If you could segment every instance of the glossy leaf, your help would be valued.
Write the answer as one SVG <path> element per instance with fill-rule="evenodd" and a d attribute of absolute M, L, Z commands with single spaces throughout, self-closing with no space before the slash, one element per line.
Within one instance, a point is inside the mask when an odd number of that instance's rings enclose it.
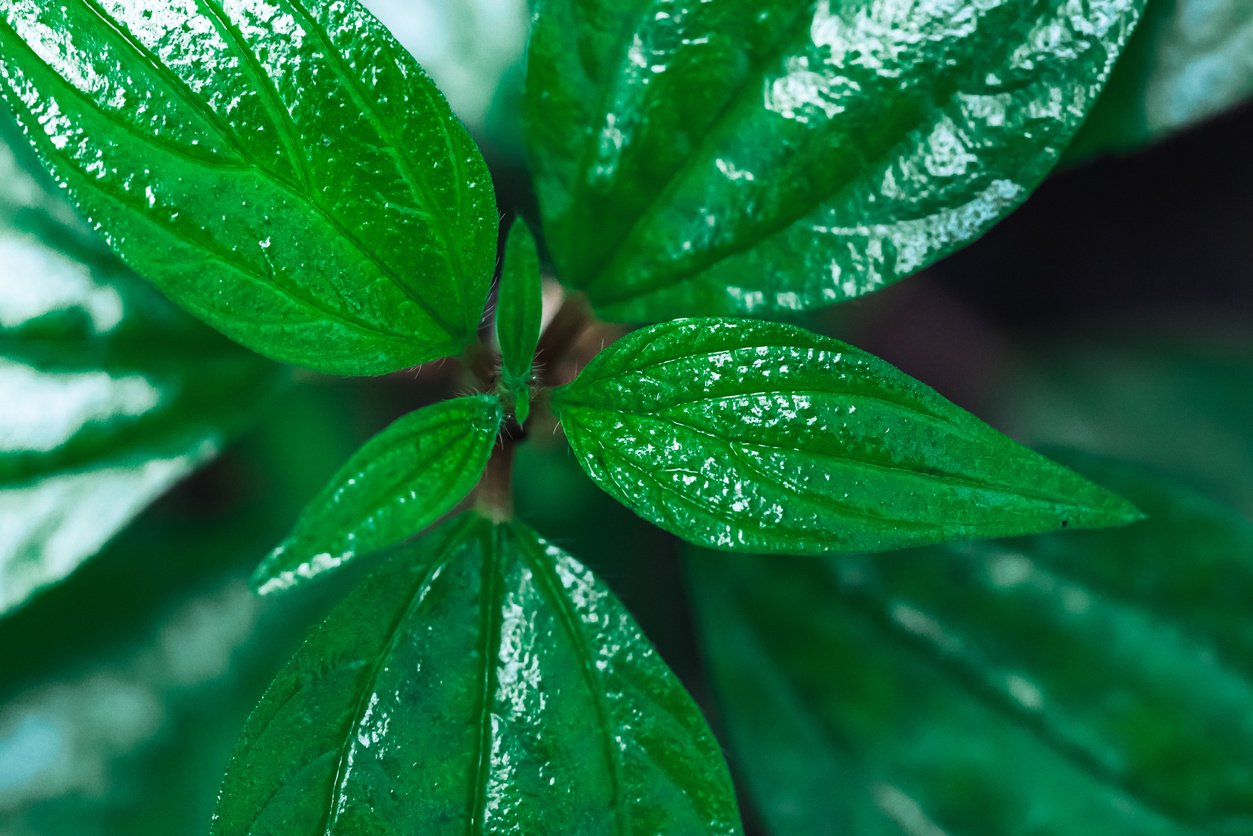
<path fill-rule="evenodd" d="M 0 106 L 0 404 L 0 613 L 19 606 L 41 589 L 62 579 L 95 553 L 149 503 L 213 455 L 263 403 L 280 379 L 277 368 L 239 349 L 177 310 L 134 276 L 95 241 L 32 164 L 26 148 L 16 145 L 10 117 Z"/>
<path fill-rule="evenodd" d="M 959 538 L 986 537 L 1128 523 L 1139 516 L 1128 503 L 1006 437 L 886 363 L 851 346 L 790 325 L 731 319 L 689 319 L 648 327 L 632 333 L 598 355 L 573 383 L 553 393 L 553 404 L 576 456 L 596 483 L 641 516 L 691 542 L 727 550 L 811 554 L 892 549 Z"/>
<path fill-rule="evenodd" d="M 1127 150 L 1169 135 L 1193 123 L 1209 118 L 1253 95 L 1253 4 L 1243 0 L 1149 0 L 1142 20 L 1089 117 L 1065 155 L 1072 161 L 1102 152 Z"/>
<path fill-rule="evenodd" d="M 263 594 L 285 589 L 335 568 L 357 556 L 387 548 L 416 535 L 448 512 L 471 491 L 482 475 L 498 434 L 502 416 L 501 405 L 493 395 L 478 395 L 453 399 L 422 408 L 399 419 L 361 447 L 303 512 L 292 534 L 258 567 L 252 583 Z"/>
<path fill-rule="evenodd" d="M 79 206 L 129 264 L 178 302 L 238 341 L 278 359 L 333 373 L 383 373 L 457 352 L 475 335 L 495 261 L 497 218 L 489 175 L 478 151 L 425 74 L 378 22 L 353 1 L 271 0 L 245 4 L 206 0 L 175 2 L 98 0 L 52 5 L 32 0 L 15 0 L 0 7 L 0 92 L 12 104 L 36 148 Z"/>
<path fill-rule="evenodd" d="M 934 547 L 883 558 L 852 556 L 816 561 L 700 556 L 692 567 L 703 639 L 747 788 L 773 833 L 948 834 L 1241 834 L 1253 831 L 1253 724 L 1249 709 L 1253 702 L 1253 527 L 1238 515 L 1144 470 L 1089 462 L 1092 474 L 1122 490 L 1150 513 L 1147 523 L 1119 530 Z"/>
<path fill-rule="evenodd" d="M 675 315 L 772 312 L 810 308 L 864 295 L 920 269 L 969 242 L 1023 201 L 1056 161 L 1093 103 L 1139 15 L 1144 0 L 939 2 L 742 0 L 716 3 L 597 0 L 540 0 L 528 60 L 527 119 L 546 239 L 563 282 L 582 288 L 609 317 L 649 321 Z"/>
<path fill-rule="evenodd" d="M 501 276 L 496 317 L 497 334 L 502 356 L 502 384 L 514 396 L 517 422 L 525 423 L 529 410 L 531 374 L 542 323 L 542 287 L 536 243 L 530 229 L 523 220 L 515 222 L 509 234 Z"/>
<path fill-rule="evenodd" d="M 520 525 L 497 526 L 473 513 L 461 516 L 388 564 L 341 603 L 276 680 L 250 719 L 224 783 L 213 828 L 214 834 L 399 833 L 737 833 L 736 805 L 719 749 L 694 705 L 610 592 L 573 559 Z"/>

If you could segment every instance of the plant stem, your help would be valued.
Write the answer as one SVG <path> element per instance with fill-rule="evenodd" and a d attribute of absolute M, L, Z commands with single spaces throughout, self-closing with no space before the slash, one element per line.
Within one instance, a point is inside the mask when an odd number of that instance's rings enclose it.
<path fill-rule="evenodd" d="M 572 292 L 565 296 L 560 307 L 541 336 L 536 354 L 541 370 L 556 367 L 562 360 L 575 342 L 596 320 L 586 299 L 581 293 Z"/>
<path fill-rule="evenodd" d="M 492 452 L 483 476 L 475 490 L 475 504 L 480 513 L 497 523 L 508 522 L 513 516 L 512 470 L 516 445 L 525 438 L 525 432 L 511 418 L 502 428 L 499 442 Z"/>

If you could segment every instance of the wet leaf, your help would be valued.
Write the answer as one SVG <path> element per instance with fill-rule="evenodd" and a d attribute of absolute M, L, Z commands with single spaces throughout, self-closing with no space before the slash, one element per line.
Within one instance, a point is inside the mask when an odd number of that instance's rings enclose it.
<path fill-rule="evenodd" d="M 1066 154 L 1068 160 L 1078 160 L 1102 152 L 1128 150 L 1166 136 L 1223 111 L 1253 95 L 1253 5 L 1245 0 L 1148 0 L 1142 20 L 1091 113 Z"/>
<path fill-rule="evenodd" d="M 519 524 L 496 526 L 473 513 L 460 517 L 393 560 L 339 605 L 276 680 L 251 717 L 223 786 L 212 833 L 309 833 L 518 832 L 737 833 L 735 802 L 720 751 L 696 708 L 612 594 L 578 563 Z"/>
<path fill-rule="evenodd" d="M 626 4 L 609 0 L 540 0 L 528 58 L 527 120 L 546 239 L 563 282 L 584 289 L 606 316 L 650 321 L 676 315 L 773 312 L 811 308 L 863 295 L 906 276 L 971 241 L 1024 200 L 1058 159 L 1099 93 L 1143 6 L 1143 0 L 942 2 L 898 3 L 891 0 L 686 3 L 663 0 Z"/>
<path fill-rule="evenodd" d="M 815 561 L 699 556 L 692 564 L 702 634 L 738 761 L 758 809 L 775 833 L 1126 834 L 1243 834 L 1253 831 L 1253 721 L 1253 624 L 1248 603 L 1253 592 L 1253 527 L 1238 515 L 1143 469 L 1088 461 L 1084 469 L 1125 493 L 1150 514 L 1148 522 L 1125 529 L 935 547 L 883 557 L 848 556 Z"/>
<path fill-rule="evenodd" d="M 425 74 L 379 23 L 352 0 L 330 3 L 272 0 L 242 5 L 205 0 L 174 3 L 94 0 L 66 5 L 17 0 L 0 9 L 0 91 L 17 112 L 38 151 L 79 206 L 129 264 L 182 305 L 241 343 L 277 359 L 333 373 L 378 374 L 458 352 L 474 336 L 494 266 L 497 218 L 489 175 L 478 151 Z"/>
<path fill-rule="evenodd" d="M 496 328 L 502 356 L 501 381 L 507 391 L 514 395 L 517 422 L 525 423 L 529 410 L 531 374 L 542 323 L 542 288 L 537 249 L 533 235 L 524 221 L 517 220 L 510 231 L 501 276 L 496 317 Z"/>
<path fill-rule="evenodd" d="M 170 305 L 102 248 L 32 165 L 25 148 L 14 144 L 11 116 L 0 107 L 0 403 L 0 614 L 20 605 L 39 590 L 64 578 L 95 553 L 150 502 L 217 452 L 264 403 L 281 377 L 278 368 L 236 347 Z"/>
<path fill-rule="evenodd" d="M 502 417 L 501 405 L 493 395 L 460 397 L 422 408 L 399 419 L 361 447 L 304 510 L 293 532 L 259 565 L 252 582 L 261 594 L 283 590 L 335 568 L 357 556 L 378 551 L 413 537 L 455 507 L 479 481 L 496 440 Z"/>
<path fill-rule="evenodd" d="M 851 346 L 790 325 L 731 319 L 689 319 L 643 328 L 618 341 L 595 358 L 572 384 L 553 392 L 553 404 L 576 456 L 595 483 L 640 515 L 690 542 L 726 550 L 815 554 L 846 551 L 878 551 L 947 540 L 1121 524 L 1138 519 L 1138 513 L 1123 500 L 1009 439 L 886 363 Z"/>

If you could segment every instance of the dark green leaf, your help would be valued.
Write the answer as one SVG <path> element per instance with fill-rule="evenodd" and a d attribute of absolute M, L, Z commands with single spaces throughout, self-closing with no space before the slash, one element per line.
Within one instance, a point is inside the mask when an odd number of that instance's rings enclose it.
<path fill-rule="evenodd" d="M 1069 161 L 1107 151 L 1120 151 L 1146 144 L 1216 114 L 1253 95 L 1253 4 L 1245 0 L 1148 0 L 1142 20 L 1091 113 L 1066 154 Z"/>
<path fill-rule="evenodd" d="M 527 119 L 546 238 L 562 280 L 586 291 L 608 316 L 647 321 L 679 314 L 760 313 L 809 308 L 863 295 L 915 271 L 969 242 L 1024 200 L 1055 162 L 1092 105 L 1138 16 L 1144 0 L 938 2 L 741 0 L 734 2 L 540 0 L 528 58 Z"/>
<path fill-rule="evenodd" d="M 285 361 L 335 373 L 382 373 L 457 352 L 475 335 L 495 260 L 497 218 L 489 175 L 473 143 L 418 65 L 356 1 L 263 0 L 243 5 L 207 0 L 180 2 L 93 0 L 63 4 L 16 0 L 0 7 L 0 92 L 13 105 L 36 148 L 80 207 L 130 265 L 191 311 L 251 348 Z"/>
<path fill-rule="evenodd" d="M 1185 326 L 1164 322 L 1132 329 L 1103 327 L 1099 331 L 1070 333 L 1036 344 L 1014 370 L 996 419 L 1031 444 L 1084 446 L 1129 460 L 1154 464 L 1253 517 L 1253 399 L 1249 396 L 1253 373 L 1253 335 L 1245 322 L 1210 322 Z"/>
<path fill-rule="evenodd" d="M 886 363 L 851 346 L 790 325 L 731 319 L 689 319 L 653 326 L 632 333 L 597 356 L 571 385 L 553 392 L 553 404 L 576 456 L 596 483 L 645 518 L 695 544 L 730 550 L 810 554 L 846 551 L 878 551 L 947 540 L 1121 524 L 1138 518 L 1137 512 L 1123 500 L 1016 443 Z"/>
<path fill-rule="evenodd" d="M 517 422 L 525 423 L 529 410 L 531 374 L 542 322 L 542 287 L 536 243 L 530 230 L 524 221 L 518 220 L 510 230 L 501 277 L 496 318 L 497 333 L 502 355 L 502 384 L 514 396 Z"/>
<path fill-rule="evenodd" d="M 737 833 L 736 804 L 721 755 L 698 710 L 610 592 L 572 558 L 517 524 L 497 526 L 472 513 L 455 520 L 385 566 L 339 606 L 275 681 L 249 721 L 223 787 L 213 829 L 214 834 L 399 833 Z"/>
<path fill-rule="evenodd" d="M 453 508 L 478 483 L 497 438 L 503 414 L 498 399 L 488 394 L 453 399 L 420 409 L 401 418 L 362 446 L 304 511 L 291 535 L 259 565 L 252 584 L 263 594 L 284 589 L 337 567 L 356 556 L 390 547 L 419 533 Z"/>
<path fill-rule="evenodd" d="M 267 397 L 279 380 L 277 368 L 234 346 L 174 308 L 102 249 L 41 177 L 30 170 L 25 148 L 14 145 L 9 114 L 0 107 L 0 404 L 0 613 L 20 605 L 39 589 L 62 579 L 100 548 L 150 502 L 214 454 Z"/>
<path fill-rule="evenodd" d="M 1126 529 L 1000 542 L 933 547 L 883 558 L 852 556 L 816 561 L 700 556 L 693 564 L 700 623 L 735 751 L 756 804 L 775 833 L 1099 834 L 1245 834 L 1253 832 L 1253 616 L 1253 527 L 1237 515 L 1143 470 L 1088 463 L 1094 475 L 1125 492 L 1151 514 L 1148 523 Z"/>

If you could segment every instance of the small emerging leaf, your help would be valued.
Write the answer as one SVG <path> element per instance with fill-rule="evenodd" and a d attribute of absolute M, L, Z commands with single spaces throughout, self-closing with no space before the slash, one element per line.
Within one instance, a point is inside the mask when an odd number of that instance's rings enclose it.
<path fill-rule="evenodd" d="M 848 551 L 876 551 L 947 540 L 1123 524 L 1140 516 L 1129 504 L 1062 467 L 1021 446 L 886 363 L 851 346 L 789 325 L 733 319 L 689 319 L 648 327 L 632 333 L 597 356 L 573 383 L 554 392 L 552 401 L 575 453 L 593 481 L 641 516 L 691 542 L 727 550 L 813 554 Z"/>
<path fill-rule="evenodd" d="M 826 560 L 789 561 L 768 557 L 726 561 L 710 553 L 691 562 L 698 622 L 745 784 L 772 833 L 940 833 L 985 836 L 1013 833 L 1169 836 L 1253 833 L 1253 721 L 1253 610 L 1253 526 L 1236 514 L 1141 468 L 1087 461 L 1083 467 L 1123 491 L 1151 514 L 1144 524 L 1125 529 L 940 546 L 878 558 L 848 555 Z"/>
<path fill-rule="evenodd" d="M 579 563 L 520 524 L 495 525 L 472 512 L 456 519 L 391 561 L 344 600 L 276 679 L 250 718 L 224 782 L 212 830 L 215 836 L 391 833 L 520 833 L 738 833 L 736 801 L 721 753 L 696 707 L 614 596 Z"/>
<path fill-rule="evenodd" d="M 1024 200 L 1052 167 L 1091 108 L 1143 8 L 1144 0 L 1011 0 L 912 2 L 885 0 L 734 0 L 677 3 L 670 0 L 539 0 L 528 54 L 527 127 L 545 233 L 561 281 L 582 289 L 607 316 L 635 321 L 699 314 L 763 313 L 813 308 L 863 295 L 905 277 L 975 239 Z"/>
<path fill-rule="evenodd" d="M 525 423 L 529 410 L 531 374 L 542 322 L 542 287 L 536 243 L 531 231 L 524 221 L 518 219 L 510 230 L 500 281 L 496 319 L 497 336 L 502 356 L 502 384 L 514 397 L 517 423 Z"/>
<path fill-rule="evenodd" d="M 359 555 L 389 547 L 417 534 L 449 511 L 478 483 L 496 440 L 503 412 L 497 399 L 489 394 L 452 399 L 403 416 L 365 444 L 306 508 L 291 535 L 258 567 L 252 581 L 261 594 L 282 590 L 334 568 Z"/>
<path fill-rule="evenodd" d="M 474 337 L 495 262 L 497 218 L 490 178 L 478 150 L 419 65 L 357 1 L 261 0 L 257 2 L 102 0 L 50 4 L 37 0 L 11 0 L 0 5 L 0 95 L 12 105 L 34 146 L 78 206 L 131 266 L 182 305 L 241 343 L 277 359 L 332 373 L 367 374 L 387 372 L 458 352 Z"/>

